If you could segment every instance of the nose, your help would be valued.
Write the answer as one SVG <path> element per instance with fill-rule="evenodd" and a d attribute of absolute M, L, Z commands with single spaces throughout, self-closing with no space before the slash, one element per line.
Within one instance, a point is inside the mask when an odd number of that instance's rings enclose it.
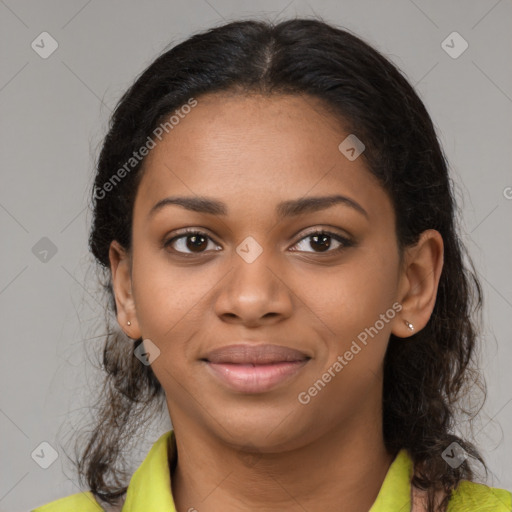
<path fill-rule="evenodd" d="M 215 311 L 219 318 L 226 322 L 243 324 L 249 327 L 256 327 L 260 325 L 279 322 L 291 316 L 293 308 L 293 293 L 290 286 L 286 281 L 286 271 L 282 266 L 284 262 L 279 265 L 270 258 L 270 250 L 265 250 L 255 259 L 245 258 L 237 253 L 233 255 L 232 269 L 225 278 L 224 286 L 220 290 L 215 301 Z"/>

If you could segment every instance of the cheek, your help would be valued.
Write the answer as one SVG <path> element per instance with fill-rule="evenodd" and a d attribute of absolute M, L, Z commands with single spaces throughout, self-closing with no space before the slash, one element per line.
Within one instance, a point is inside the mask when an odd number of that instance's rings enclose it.
<path fill-rule="evenodd" d="M 343 268 L 329 278 L 319 280 L 314 292 L 308 296 L 311 304 L 315 303 L 329 329 L 323 331 L 327 334 L 325 339 L 326 351 L 320 355 L 319 365 L 315 370 L 315 377 L 309 382 L 309 386 L 315 387 L 318 379 L 329 382 L 316 402 L 317 410 L 327 410 L 333 402 L 339 404 L 339 408 L 333 408 L 330 412 L 333 421 L 339 420 L 338 415 L 347 410 L 355 410 L 360 407 L 361 397 L 369 397 L 374 393 L 382 367 L 387 347 L 393 319 L 396 315 L 394 305 L 394 274 L 392 268 L 380 258 L 370 255 L 366 258 L 361 255 L 356 262 Z M 311 387 L 302 390 L 307 392 Z"/>
<path fill-rule="evenodd" d="M 376 255 L 374 251 L 366 253 L 362 251 L 357 253 L 351 261 L 339 267 L 337 271 L 316 279 L 316 284 L 308 295 L 308 300 L 324 313 L 326 319 L 332 319 L 327 323 L 337 334 L 354 334 L 354 330 L 361 329 L 375 322 L 392 304 L 395 296 L 396 280 L 392 261 Z"/>
<path fill-rule="evenodd" d="M 308 296 L 311 305 L 315 307 L 329 329 L 327 333 L 328 344 L 326 357 L 322 359 L 322 366 L 326 369 L 330 368 L 340 355 L 347 361 L 342 373 L 352 382 L 357 382 L 366 369 L 376 373 L 382 364 L 396 311 L 394 307 L 396 287 L 396 262 L 391 251 L 386 255 L 373 249 L 360 251 L 345 265 L 339 267 L 336 273 L 320 280 Z"/>
<path fill-rule="evenodd" d="M 211 308 L 209 301 L 210 293 L 221 284 L 223 273 L 216 271 L 214 267 L 202 266 L 179 266 L 169 261 L 163 251 L 148 248 L 139 243 L 139 249 L 134 251 L 132 275 L 134 296 L 138 322 L 143 338 L 148 338 L 157 345 L 161 352 L 160 366 L 164 365 L 175 368 L 185 361 L 191 361 L 196 356 L 192 351 L 193 347 L 188 341 L 203 329 L 207 310 Z M 155 367 L 159 366 L 155 360 Z"/>

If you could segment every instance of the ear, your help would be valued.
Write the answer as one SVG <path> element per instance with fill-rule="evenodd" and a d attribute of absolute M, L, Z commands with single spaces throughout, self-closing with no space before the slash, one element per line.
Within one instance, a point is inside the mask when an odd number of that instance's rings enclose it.
<path fill-rule="evenodd" d="M 402 306 L 400 313 L 395 319 L 392 332 L 395 336 L 405 338 L 423 329 L 430 319 L 436 300 L 439 282 L 443 266 L 444 244 L 441 234 L 436 230 L 430 229 L 422 232 L 416 245 L 406 248 L 404 252 L 404 262 L 400 278 L 398 300 Z M 408 328 L 404 321 L 412 323 L 414 327 L 413 332 Z"/>
<path fill-rule="evenodd" d="M 132 293 L 131 268 L 130 256 L 122 246 L 115 240 L 111 242 L 109 249 L 109 257 L 112 276 L 112 281 L 115 298 L 117 313 L 117 319 L 120 326 L 127 336 L 133 339 L 138 339 L 141 335 L 136 315 L 136 310 L 134 300 Z M 127 325 L 129 320 L 132 325 Z"/>

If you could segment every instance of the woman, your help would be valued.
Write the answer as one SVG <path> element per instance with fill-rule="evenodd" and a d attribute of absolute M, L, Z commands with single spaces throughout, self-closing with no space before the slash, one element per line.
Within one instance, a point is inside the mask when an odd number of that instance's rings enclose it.
<path fill-rule="evenodd" d="M 35 511 L 243 511 L 260 510 L 380 512 L 389 511 L 511 511 L 512 493 L 474 482 L 474 460 L 486 465 L 474 444 L 454 434 L 460 401 L 483 382 L 474 379 L 477 327 L 471 309 L 481 306 L 481 289 L 474 272 L 463 263 L 464 248 L 457 234 L 456 209 L 446 161 L 425 106 L 399 70 L 382 55 L 352 34 L 318 20 L 294 19 L 274 25 L 258 21 L 235 22 L 195 35 L 157 58 L 120 99 L 100 155 L 93 193 L 94 216 L 89 247 L 104 271 L 110 305 L 123 332 L 107 336 L 103 357 L 106 379 L 96 426 L 78 458 L 79 473 L 90 491 L 62 498 Z M 131 479 L 121 467 L 123 449 L 164 402 L 174 428 L 160 437 Z"/>

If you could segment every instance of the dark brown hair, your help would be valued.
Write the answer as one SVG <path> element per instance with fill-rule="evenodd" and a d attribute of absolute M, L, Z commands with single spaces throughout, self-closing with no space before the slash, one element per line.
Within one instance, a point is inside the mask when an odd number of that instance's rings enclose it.
<path fill-rule="evenodd" d="M 473 444 L 454 434 L 458 414 L 471 414 L 460 405 L 476 386 L 485 393 L 485 386 L 474 361 L 478 322 L 474 318 L 481 311 L 482 293 L 474 268 L 457 231 L 453 183 L 448 174 L 447 162 L 426 108 L 401 71 L 379 52 L 350 32 L 317 19 L 294 19 L 276 23 L 257 21 L 232 22 L 195 35 L 160 55 L 122 96 L 114 112 L 99 157 L 92 196 L 93 222 L 88 243 L 99 265 L 110 312 L 116 313 L 108 257 L 110 243 L 115 239 L 129 251 L 134 200 L 143 170 L 143 158 L 112 187 L 105 186 L 147 140 L 163 119 L 195 97 L 200 101 L 201 94 L 220 92 L 308 95 L 322 101 L 326 108 L 366 144 L 363 156 L 368 168 L 392 199 L 396 216 L 396 235 L 400 250 L 417 242 L 423 230 L 438 229 L 444 241 L 444 263 L 434 310 L 426 327 L 405 341 L 391 336 L 384 364 L 383 428 L 386 447 L 393 453 L 405 447 L 411 455 L 417 471 L 412 484 L 429 492 L 428 512 L 434 512 L 433 497 L 437 488 L 448 493 L 442 504 L 445 508 L 451 490 L 463 479 L 471 480 L 475 477 L 469 459 L 454 469 L 441 457 L 444 450 L 454 441 L 485 467 L 485 463 Z M 96 497 L 112 504 L 125 493 L 129 475 L 121 468 L 123 449 L 151 416 L 153 408 L 162 409 L 163 391 L 150 366 L 142 365 L 132 352 L 142 342 L 142 338 L 129 345 L 124 334 L 116 330 L 106 336 L 103 354 L 103 368 L 106 373 L 93 430 L 77 458 L 78 472 Z"/>

